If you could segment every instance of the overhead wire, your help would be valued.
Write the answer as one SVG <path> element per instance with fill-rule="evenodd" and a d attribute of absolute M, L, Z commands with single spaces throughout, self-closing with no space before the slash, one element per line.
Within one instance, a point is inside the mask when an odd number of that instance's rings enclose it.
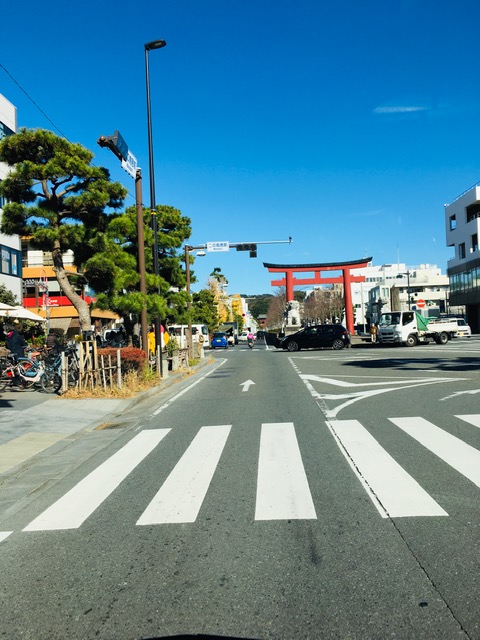
<path fill-rule="evenodd" d="M 0 61 L 0 66 L 10 78 L 25 95 L 40 112 L 56 130 L 64 138 L 68 141 L 71 142 L 69 139 L 53 121 L 37 103 L 31 96 L 20 84 L 13 76 L 4 65 Z M 131 197 L 135 202 L 135 197 L 127 188 L 127 195 Z"/>

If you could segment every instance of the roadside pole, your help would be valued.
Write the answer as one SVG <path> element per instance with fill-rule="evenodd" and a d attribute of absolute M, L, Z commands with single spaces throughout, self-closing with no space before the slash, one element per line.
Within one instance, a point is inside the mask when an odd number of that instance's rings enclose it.
<path fill-rule="evenodd" d="M 135 181 L 136 214 L 137 222 L 137 251 L 138 267 L 140 278 L 139 288 L 142 295 L 141 325 L 142 339 L 142 347 L 148 357 L 148 337 L 146 276 L 145 263 L 144 228 L 143 215 L 142 192 L 142 177 L 141 170 L 137 165 L 137 159 L 130 151 L 127 144 L 117 129 L 112 136 L 101 136 L 97 142 L 99 146 L 109 148 L 121 162 L 122 167 Z"/>
<path fill-rule="evenodd" d="M 141 314 L 142 346 L 148 358 L 148 328 L 147 315 L 146 298 L 147 294 L 146 283 L 145 255 L 144 238 L 143 203 L 142 202 L 142 177 L 141 168 L 136 168 L 135 185 L 136 208 L 137 220 L 137 233 L 138 255 L 138 263 L 140 278 L 140 289 L 143 299 Z"/>
<path fill-rule="evenodd" d="M 185 254 L 186 284 L 187 296 L 188 332 L 187 341 L 188 343 L 189 357 L 193 357 L 192 317 L 191 319 L 192 305 L 190 287 L 190 251 L 198 251 L 198 255 L 206 256 L 206 252 L 227 252 L 231 249 L 236 249 L 236 251 L 249 251 L 250 258 L 257 258 L 257 244 L 278 244 L 291 243 L 292 239 L 290 236 L 288 240 L 272 241 L 253 241 L 237 243 L 233 243 L 226 241 L 208 242 L 202 245 L 194 246 L 186 244 L 184 248 Z"/>

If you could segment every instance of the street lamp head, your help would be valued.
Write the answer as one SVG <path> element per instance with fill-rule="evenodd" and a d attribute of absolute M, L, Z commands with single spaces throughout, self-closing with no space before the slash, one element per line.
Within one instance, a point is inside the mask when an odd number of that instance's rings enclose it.
<path fill-rule="evenodd" d="M 156 40 L 146 43 L 144 46 L 145 50 L 148 51 L 155 49 L 158 49 L 163 47 L 167 44 L 165 40 Z"/>

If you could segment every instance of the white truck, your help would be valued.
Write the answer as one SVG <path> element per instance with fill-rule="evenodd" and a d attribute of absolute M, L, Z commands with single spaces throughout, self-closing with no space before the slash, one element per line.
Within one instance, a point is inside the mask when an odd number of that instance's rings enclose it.
<path fill-rule="evenodd" d="M 394 311 L 383 313 L 380 318 L 377 335 L 380 344 L 400 344 L 411 347 L 419 343 L 427 343 L 431 341 L 441 344 L 446 344 L 449 340 L 455 336 L 458 330 L 458 324 L 457 319 L 453 318 L 443 319 L 431 318 L 427 318 L 415 311 Z"/>

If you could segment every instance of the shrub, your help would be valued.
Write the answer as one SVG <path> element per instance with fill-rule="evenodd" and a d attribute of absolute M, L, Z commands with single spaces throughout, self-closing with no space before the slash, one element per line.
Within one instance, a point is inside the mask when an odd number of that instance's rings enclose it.
<path fill-rule="evenodd" d="M 120 348 L 121 365 L 122 373 L 125 374 L 129 372 L 135 371 L 143 373 L 145 369 L 147 360 L 147 355 L 142 349 L 131 347 Z M 109 355 L 116 362 L 118 348 L 103 348 L 97 350 L 98 355 L 99 357 L 103 355 L 107 360 Z"/>

